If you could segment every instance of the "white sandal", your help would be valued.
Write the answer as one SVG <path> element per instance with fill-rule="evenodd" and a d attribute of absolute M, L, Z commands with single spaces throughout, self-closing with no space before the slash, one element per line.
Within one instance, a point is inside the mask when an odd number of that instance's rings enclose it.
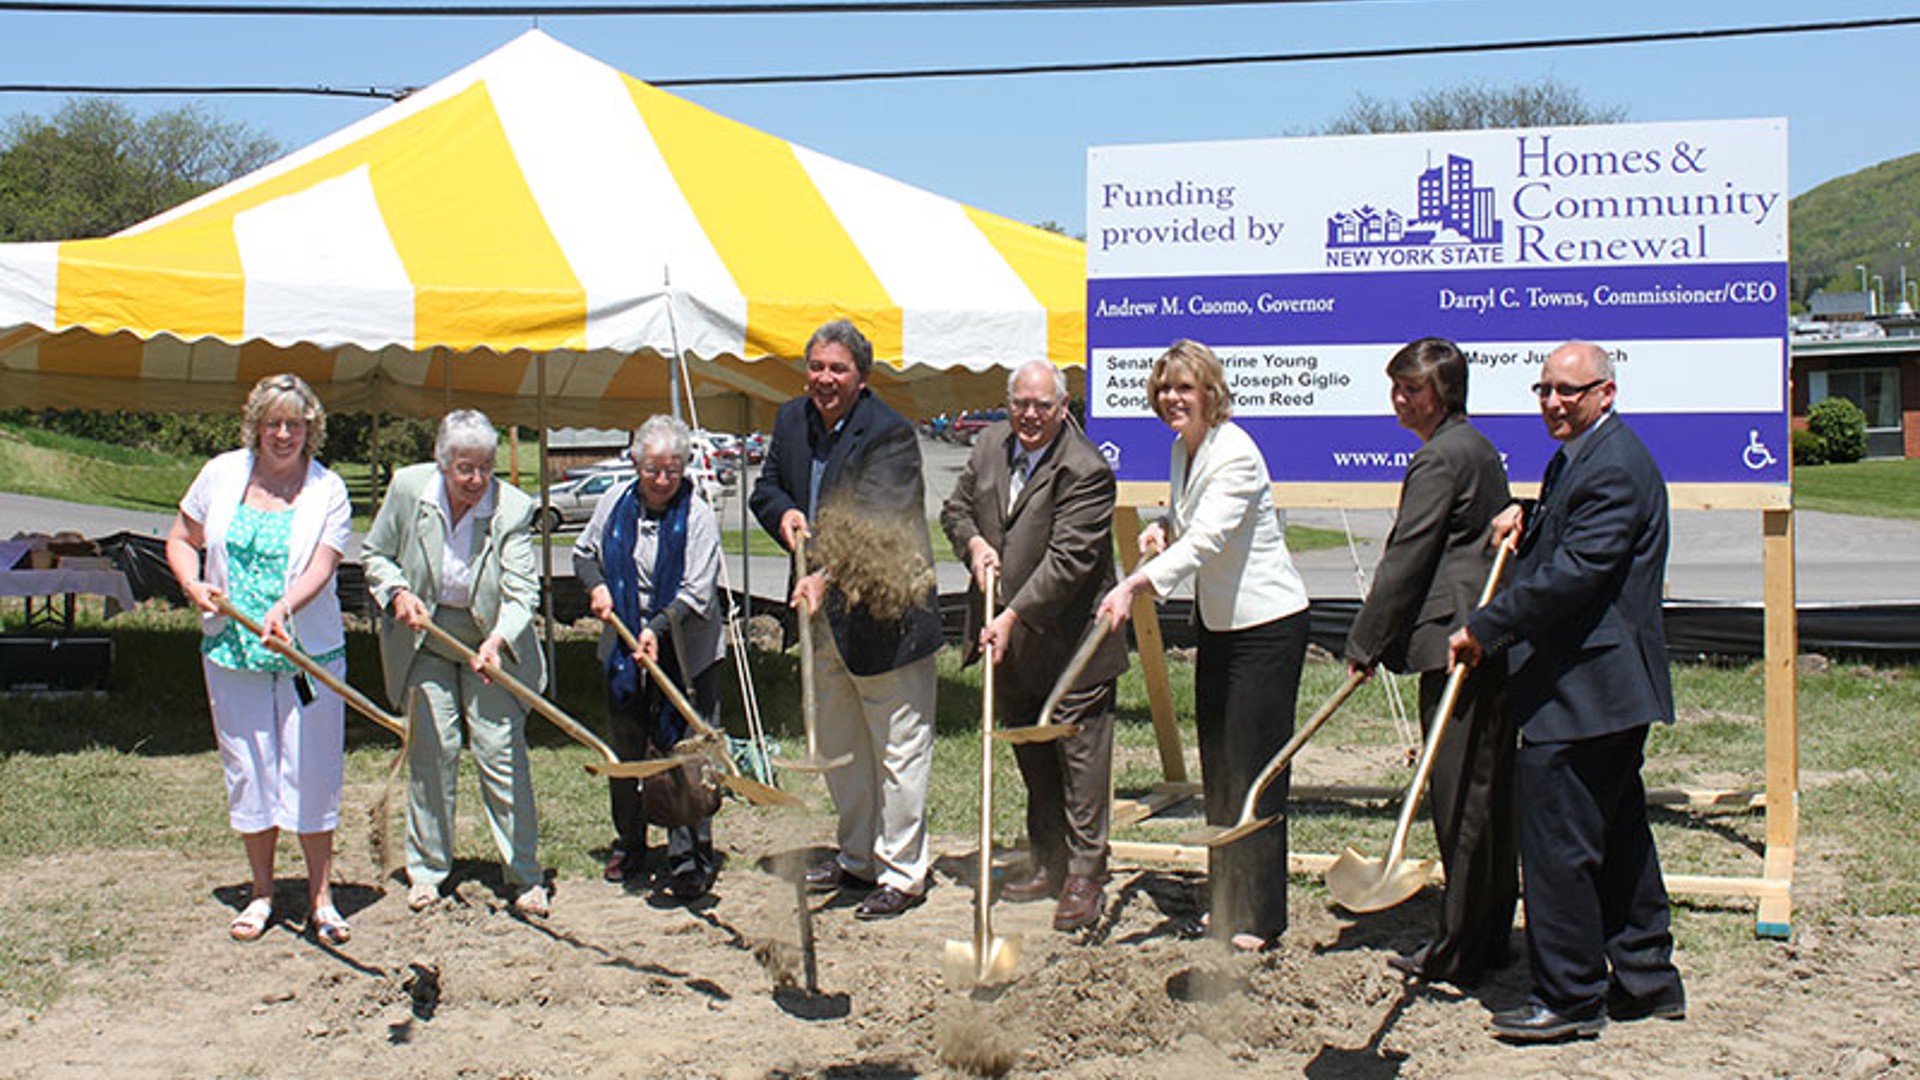
<path fill-rule="evenodd" d="M 525 887 L 514 900 L 512 904 L 514 911 L 523 916 L 544 919 L 550 917 L 550 903 L 548 891 L 543 882 Z"/>
<path fill-rule="evenodd" d="M 262 936 L 272 916 L 272 900 L 266 897 L 255 897 L 232 920 L 229 927 L 230 937 L 236 941 L 246 942 L 256 940 Z"/>
<path fill-rule="evenodd" d="M 318 940 L 327 945 L 336 946 L 344 945 L 350 941 L 352 934 L 350 926 L 333 905 L 327 904 L 313 910 L 308 917 L 308 927 Z"/>

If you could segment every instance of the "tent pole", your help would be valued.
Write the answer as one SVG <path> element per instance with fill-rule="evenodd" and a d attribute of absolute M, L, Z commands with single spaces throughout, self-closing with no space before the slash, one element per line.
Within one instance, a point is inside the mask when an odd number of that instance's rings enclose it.
<path fill-rule="evenodd" d="M 552 531 L 542 528 L 542 610 L 547 671 L 551 680 L 557 677 L 553 602 Z M 547 421 L 546 353 L 542 351 L 535 354 L 537 387 L 536 418 L 538 429 L 540 507 L 547 507 L 550 498 L 548 468 L 549 435 Z"/>
<path fill-rule="evenodd" d="M 377 405 L 370 414 L 369 461 L 369 482 L 370 486 L 369 507 L 370 516 L 377 516 L 384 488 L 381 482 L 380 467 L 381 463 L 380 442 L 380 412 Z"/>
<path fill-rule="evenodd" d="M 748 503 L 747 478 L 748 461 L 747 436 L 750 430 L 751 399 L 743 392 L 740 397 L 741 407 L 741 422 L 738 437 L 739 457 L 736 471 L 738 500 L 740 505 L 742 550 L 742 592 L 746 618 L 749 624 L 754 614 L 754 598 L 751 591 L 750 550 L 750 515 Z"/>

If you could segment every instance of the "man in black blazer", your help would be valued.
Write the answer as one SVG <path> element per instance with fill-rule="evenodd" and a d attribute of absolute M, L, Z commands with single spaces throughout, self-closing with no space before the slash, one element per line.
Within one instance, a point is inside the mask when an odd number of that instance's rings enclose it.
<path fill-rule="evenodd" d="M 1449 639 L 1452 658 L 1472 665 L 1487 651 L 1508 650 L 1511 697 L 1523 740 L 1517 754 L 1520 842 L 1532 987 L 1528 1005 L 1494 1015 L 1494 1034 L 1517 1042 L 1593 1036 L 1612 1019 L 1684 1018 L 1684 989 L 1673 960 L 1668 901 L 1647 814 L 1641 770 L 1649 725 L 1672 722 L 1674 711 L 1660 598 L 1668 551 L 1668 509 L 1664 477 L 1638 437 L 1612 411 L 1616 393 L 1611 357 L 1596 345 L 1573 341 L 1552 352 L 1535 387 L 1549 434 L 1563 444 L 1548 467 L 1536 506 L 1511 508 L 1495 521 L 1495 540 L 1522 529 L 1513 581 Z"/>
<path fill-rule="evenodd" d="M 923 900 L 930 862 L 925 803 L 932 756 L 937 651 L 941 643 L 936 593 L 932 588 L 901 618 L 879 618 L 864 604 L 853 604 L 817 568 L 792 583 L 792 602 L 803 619 L 824 614 L 830 633 L 814 654 L 819 752 L 828 759 L 851 753 L 853 761 L 824 776 L 839 810 L 838 855 L 807 872 L 814 889 L 869 889 L 855 915 L 868 919 L 895 917 Z M 913 426 L 866 388 L 872 345 L 851 322 L 836 320 L 819 327 L 807 345 L 807 394 L 782 405 L 749 505 L 764 528 L 790 550 L 812 532 L 823 507 L 890 525 L 911 541 L 926 568 L 933 565 L 917 436 Z M 884 553 L 883 557 L 906 563 L 903 553 Z"/>
<path fill-rule="evenodd" d="M 1108 462 L 1069 416 L 1065 375 L 1049 361 L 1035 360 L 1014 371 L 1008 386 L 1009 422 L 992 424 L 979 434 L 966 467 L 942 509 L 941 522 L 955 553 L 972 572 L 968 611 L 967 662 L 990 648 L 1002 724 L 1031 726 L 1090 625 L 1099 601 L 1115 582 L 1112 529 L 1116 484 Z M 1123 636 L 1109 635 L 1054 712 L 1055 723 L 1081 725 L 1079 734 L 1051 742 L 1015 744 L 1015 755 L 1028 790 L 1027 827 L 1033 856 L 1029 871 L 1002 889 L 1002 897 L 1016 902 L 1058 895 L 1053 924 L 1060 931 L 1078 930 L 1099 920 L 1107 871 L 1115 679 L 1128 665 Z M 983 588 L 989 568 L 999 577 L 996 617 L 984 620 Z"/>

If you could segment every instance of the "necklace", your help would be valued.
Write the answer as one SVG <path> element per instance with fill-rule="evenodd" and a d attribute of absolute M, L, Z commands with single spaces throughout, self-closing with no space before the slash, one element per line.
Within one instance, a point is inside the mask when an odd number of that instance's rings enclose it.
<path fill-rule="evenodd" d="M 290 504 L 295 501 L 303 483 L 304 475 L 296 475 L 290 479 L 278 481 L 271 480 L 265 473 L 256 468 L 252 477 L 252 483 L 263 492 L 283 502 Z"/>

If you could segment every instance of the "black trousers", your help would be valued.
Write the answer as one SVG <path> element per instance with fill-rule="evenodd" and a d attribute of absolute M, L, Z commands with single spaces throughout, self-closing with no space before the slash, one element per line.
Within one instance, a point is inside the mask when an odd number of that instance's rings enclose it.
<path fill-rule="evenodd" d="M 639 761 L 651 756 L 665 756 L 673 747 L 651 747 L 652 716 L 666 703 L 655 682 L 644 674 L 638 710 L 623 709 L 608 693 L 609 744 L 622 761 Z M 612 818 L 619 846 L 637 860 L 643 860 L 647 847 L 647 823 L 642 809 L 641 780 L 610 777 L 609 786 Z M 669 873 L 715 869 L 712 845 L 712 817 L 706 817 L 694 825 L 666 829 Z M 719 664 L 712 664 L 694 678 L 689 688 L 691 703 L 704 719 L 717 726 L 719 706 Z M 668 645 L 663 641 L 663 661 Z"/>
<path fill-rule="evenodd" d="M 1229 825 L 1237 821 L 1252 780 L 1293 734 L 1297 693 L 1308 640 L 1309 615 L 1304 611 L 1241 630 L 1216 632 L 1200 627 L 1197 649 L 1195 707 L 1206 816 L 1210 824 Z M 1242 932 L 1272 941 L 1287 928 L 1288 830 L 1284 821 L 1232 844 L 1208 850 L 1211 895 L 1210 934 L 1221 939 Z M 1286 812 L 1290 785 L 1290 768 L 1269 786 L 1255 809 L 1263 816 Z"/>
<path fill-rule="evenodd" d="M 1518 896 L 1518 856 L 1514 799 L 1515 725 L 1507 700 L 1504 664 L 1482 664 L 1469 673 L 1435 757 L 1429 803 L 1446 882 L 1438 925 L 1421 962 L 1429 977 L 1449 981 L 1474 981 L 1487 967 L 1504 965 Z M 1448 678 L 1442 671 L 1420 673 L 1419 700 L 1423 735 L 1429 732 Z"/>
<path fill-rule="evenodd" d="M 1517 756 L 1521 853 L 1525 875 L 1525 909 L 1534 998 L 1558 1011 L 1581 1010 L 1604 1001 L 1609 992 L 1644 1001 L 1672 1000 L 1682 993 L 1680 977 L 1671 960 L 1672 941 L 1668 900 L 1648 819 L 1641 771 L 1647 728 L 1642 726 L 1595 738 L 1559 743 L 1521 744 Z"/>
<path fill-rule="evenodd" d="M 1098 686 L 1066 694 L 1055 711 L 1054 723 L 1082 725 L 1080 733 L 1050 742 L 1013 745 L 1014 753 L 1027 790 L 1027 827 L 1034 863 L 1044 869 L 1056 888 L 1068 874 L 1104 880 L 1108 864 L 1115 684 L 1112 679 Z M 1008 695 L 1003 712 L 1010 725 L 1026 726 L 1037 722 L 1037 712 L 1045 703 L 1044 695 L 1030 700 Z"/>

